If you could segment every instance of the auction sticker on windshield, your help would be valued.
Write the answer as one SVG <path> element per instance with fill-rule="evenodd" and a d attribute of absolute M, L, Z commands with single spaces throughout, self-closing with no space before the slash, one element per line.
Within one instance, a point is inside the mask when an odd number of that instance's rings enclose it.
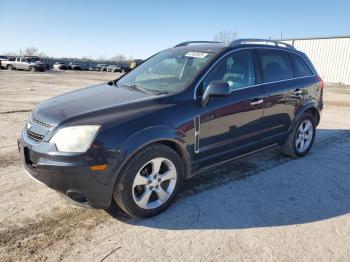
<path fill-rule="evenodd" d="M 184 56 L 188 57 L 199 58 L 203 58 L 207 56 L 208 54 L 209 53 L 201 52 L 189 52 Z"/>

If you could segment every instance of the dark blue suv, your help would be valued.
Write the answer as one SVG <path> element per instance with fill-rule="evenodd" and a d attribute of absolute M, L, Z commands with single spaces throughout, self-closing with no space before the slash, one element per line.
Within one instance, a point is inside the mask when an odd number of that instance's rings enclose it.
<path fill-rule="evenodd" d="M 291 157 L 301 157 L 307 154 L 313 143 L 323 104 L 323 83 L 307 56 L 290 45 L 275 41 L 255 39 L 239 39 L 228 44 L 204 41 L 185 42 L 156 54 L 119 79 L 103 84 L 86 88 L 53 98 L 39 104 L 32 113 L 18 143 L 25 169 L 32 178 L 54 189 L 67 198 L 81 205 L 99 208 L 108 208 L 113 200 L 126 212 L 132 216 L 143 217 L 155 215 L 168 207 L 186 179 L 209 167 L 213 167 L 227 161 L 276 146 L 281 146 L 282 152 Z"/>

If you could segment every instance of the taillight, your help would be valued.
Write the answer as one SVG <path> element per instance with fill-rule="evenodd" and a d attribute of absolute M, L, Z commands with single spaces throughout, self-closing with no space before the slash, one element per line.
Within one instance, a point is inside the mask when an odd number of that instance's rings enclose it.
<path fill-rule="evenodd" d="M 318 76 L 319 84 L 320 84 L 320 88 L 323 89 L 324 87 L 324 82 L 320 76 Z"/>

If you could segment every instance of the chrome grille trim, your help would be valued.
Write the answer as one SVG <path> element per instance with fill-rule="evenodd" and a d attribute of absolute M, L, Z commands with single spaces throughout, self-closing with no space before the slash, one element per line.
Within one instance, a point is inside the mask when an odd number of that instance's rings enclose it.
<path fill-rule="evenodd" d="M 37 142 L 41 142 L 43 140 L 44 136 L 33 132 L 27 129 L 27 134 L 29 138 Z"/>
<path fill-rule="evenodd" d="M 33 122 L 38 124 L 39 125 L 43 126 L 50 129 L 52 126 L 52 125 L 38 119 L 33 116 L 31 117 Z"/>

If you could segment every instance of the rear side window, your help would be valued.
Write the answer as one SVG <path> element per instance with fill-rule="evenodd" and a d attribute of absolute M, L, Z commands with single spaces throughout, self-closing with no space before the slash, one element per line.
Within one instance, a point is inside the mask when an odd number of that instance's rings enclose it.
<path fill-rule="evenodd" d="M 274 50 L 257 50 L 257 52 L 262 69 L 263 76 L 264 82 L 270 82 L 289 79 L 293 78 L 293 69 L 291 61 L 287 53 L 282 51 Z"/>
<path fill-rule="evenodd" d="M 293 54 L 291 54 L 291 56 L 293 63 L 294 68 L 296 77 L 300 77 L 309 76 L 313 75 L 313 73 L 302 58 L 300 56 Z"/>

